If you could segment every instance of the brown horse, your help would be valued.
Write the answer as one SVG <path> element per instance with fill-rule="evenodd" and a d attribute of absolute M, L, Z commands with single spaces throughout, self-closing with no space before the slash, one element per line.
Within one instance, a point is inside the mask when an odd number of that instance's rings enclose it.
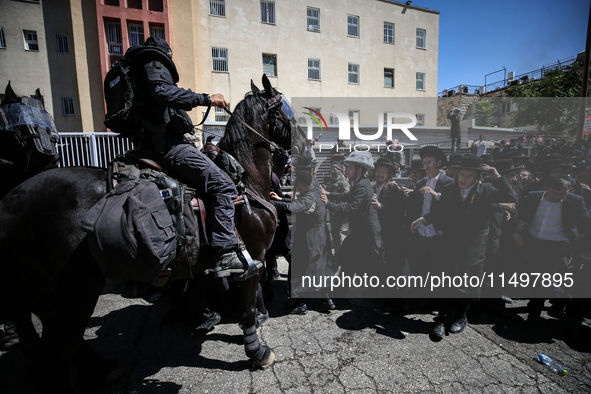
<path fill-rule="evenodd" d="M 48 392 L 69 393 L 71 389 L 68 377 L 68 368 L 74 358 L 77 364 L 90 365 L 98 380 L 108 380 L 116 370 L 116 364 L 102 359 L 82 340 L 85 329 L 105 282 L 99 267 L 93 258 L 80 223 L 83 216 L 106 192 L 106 171 L 95 168 L 61 168 L 44 172 L 19 185 L 0 201 L 0 251 L 2 255 L 0 285 L 0 311 L 15 313 L 18 317 L 24 313 L 34 313 L 42 320 L 43 330 L 40 343 L 34 354 L 31 374 L 42 389 Z M 252 257 L 261 261 L 272 240 L 275 229 L 275 219 L 272 213 L 256 200 L 268 201 L 270 187 L 272 146 L 278 145 L 285 150 L 290 148 L 293 125 L 281 110 L 281 96 L 270 84 L 267 78 L 263 77 L 264 90 L 253 89 L 236 107 L 235 114 L 259 133 L 254 133 L 233 118 L 228 123 L 221 147 L 239 159 L 246 171 L 243 180 L 246 186 L 256 198 L 251 199 L 250 211 L 243 207 L 236 215 L 236 224 Z M 255 306 L 259 275 L 240 283 L 243 334 L 246 354 L 253 362 L 255 367 L 266 368 L 274 362 L 273 350 L 259 342 L 255 327 L 256 313 Z M 186 259 L 195 266 L 185 263 L 174 264 L 171 278 L 186 278 L 199 274 L 212 265 L 210 261 L 196 261 L 199 252 L 190 247 L 198 242 L 187 242 Z"/>

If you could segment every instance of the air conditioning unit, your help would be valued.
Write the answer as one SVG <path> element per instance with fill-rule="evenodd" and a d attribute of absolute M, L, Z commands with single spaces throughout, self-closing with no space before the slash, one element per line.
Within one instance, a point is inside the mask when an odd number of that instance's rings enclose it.
<path fill-rule="evenodd" d="M 480 94 L 482 94 L 486 93 L 486 86 L 482 86 L 481 88 L 480 86 L 479 92 L 480 90 Z"/>
<path fill-rule="evenodd" d="M 459 85 L 459 93 L 466 94 L 468 93 L 468 87 L 466 86 L 461 85 L 460 87 Z"/>
<path fill-rule="evenodd" d="M 455 91 L 453 88 L 452 90 L 448 91 L 448 92 L 447 96 L 450 97 L 454 96 L 456 92 Z"/>
<path fill-rule="evenodd" d="M 511 71 L 507 73 L 507 81 L 509 82 L 513 81 L 515 76 L 515 72 Z"/>

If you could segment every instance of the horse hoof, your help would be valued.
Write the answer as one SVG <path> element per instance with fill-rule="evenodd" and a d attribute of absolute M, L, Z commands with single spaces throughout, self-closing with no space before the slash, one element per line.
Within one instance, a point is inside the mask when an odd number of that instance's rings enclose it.
<path fill-rule="evenodd" d="M 261 360 L 259 360 L 255 361 L 254 365 L 254 369 L 260 369 L 265 370 L 275 362 L 275 357 L 274 353 L 271 349 L 267 347 L 267 351 L 265 353 L 265 357 Z"/>

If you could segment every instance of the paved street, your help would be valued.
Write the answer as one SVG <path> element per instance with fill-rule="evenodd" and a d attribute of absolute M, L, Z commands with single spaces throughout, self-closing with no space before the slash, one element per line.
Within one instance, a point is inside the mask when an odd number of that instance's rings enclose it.
<path fill-rule="evenodd" d="M 78 384 L 79 392 L 92 394 L 195 393 L 369 393 L 377 392 L 492 393 L 561 393 L 591 392 L 591 326 L 566 319 L 560 321 L 544 313 L 545 320 L 536 334 L 523 330 L 524 302 L 513 302 L 511 311 L 515 318 L 505 318 L 498 314 L 474 309 L 470 315 L 470 325 L 463 334 L 447 336 L 437 343 L 430 338 L 432 316 L 428 314 L 393 315 L 379 312 L 373 300 L 336 300 L 337 309 L 327 315 L 310 310 L 306 316 L 287 315 L 284 307 L 286 278 L 275 285 L 276 297 L 268 306 L 272 318 L 262 328 L 262 340 L 274 349 L 277 362 L 266 371 L 250 371 L 241 342 L 241 331 L 235 322 L 225 319 L 203 339 L 190 337 L 190 327 L 180 323 L 164 325 L 160 321 L 169 308 L 169 299 L 164 297 L 154 303 L 138 298 L 125 298 L 117 293 L 121 288 L 112 282 L 101 297 L 86 333 L 87 340 L 104 355 L 121 360 L 128 369 L 127 375 L 119 383 L 107 388 L 95 388 Z M 35 392 L 25 379 L 26 361 L 19 350 L 0 353 L 0 393 L 28 394 Z M 569 372 L 568 376 L 560 376 L 534 359 L 540 351 L 561 362 Z"/>

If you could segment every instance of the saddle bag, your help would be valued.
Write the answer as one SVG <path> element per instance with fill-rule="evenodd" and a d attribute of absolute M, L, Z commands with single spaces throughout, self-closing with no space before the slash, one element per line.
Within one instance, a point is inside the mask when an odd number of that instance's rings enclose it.
<path fill-rule="evenodd" d="M 119 278 L 150 282 L 154 279 L 174 261 L 177 253 L 177 233 L 165 201 L 168 193 L 163 193 L 152 180 L 126 180 L 120 183 L 108 194 L 86 213 L 81 227 L 87 233 L 92 254 L 97 260 L 105 276 L 109 278 Z"/>

